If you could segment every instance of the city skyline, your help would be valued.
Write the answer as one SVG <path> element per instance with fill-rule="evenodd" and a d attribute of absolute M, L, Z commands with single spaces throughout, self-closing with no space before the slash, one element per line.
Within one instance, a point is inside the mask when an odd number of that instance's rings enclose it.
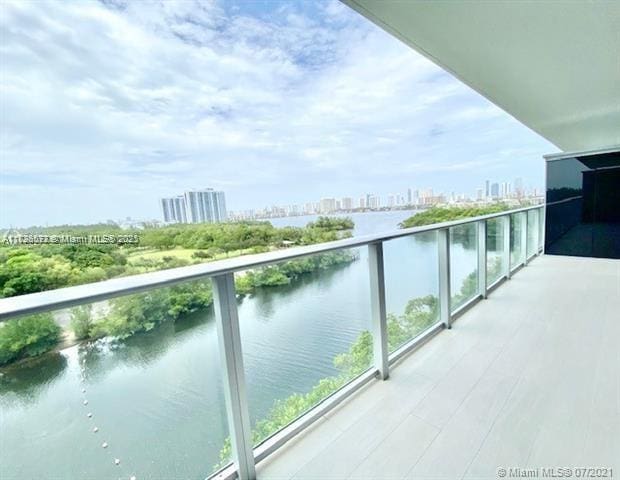
<path fill-rule="evenodd" d="M 275 218 L 288 216 L 326 214 L 351 211 L 415 207 L 424 207 L 465 203 L 495 202 L 504 200 L 520 200 L 528 198 L 540 198 L 543 192 L 542 187 L 525 186 L 521 177 L 516 177 L 511 181 L 497 181 L 485 180 L 484 185 L 476 189 L 475 194 L 452 191 L 448 193 L 435 190 L 431 187 L 421 188 L 409 187 L 400 192 L 386 193 L 380 193 L 376 191 L 356 196 L 348 196 L 334 195 L 299 203 L 281 203 L 241 210 L 230 210 L 229 215 L 232 220 Z"/>
<path fill-rule="evenodd" d="M 258 200 L 254 206 L 239 210 L 229 210 L 226 205 L 226 192 L 216 191 L 212 188 L 198 189 L 186 189 L 183 194 L 159 196 L 159 212 L 152 216 L 143 216 L 131 211 L 125 211 L 122 216 L 116 217 L 109 216 L 96 219 L 92 223 L 115 223 L 127 229 L 144 224 L 148 225 L 182 223 L 209 223 L 209 219 L 200 220 L 197 213 L 193 221 L 189 212 L 187 197 L 189 193 L 213 193 L 221 195 L 223 208 L 219 218 L 225 218 L 230 221 L 276 218 L 289 216 L 337 213 L 345 213 L 349 211 L 368 211 L 382 209 L 416 207 L 462 203 L 490 202 L 528 198 L 540 198 L 544 191 L 541 187 L 524 185 L 522 177 L 516 177 L 512 182 L 487 179 L 482 181 L 474 193 L 467 193 L 451 190 L 447 193 L 428 186 L 424 187 L 405 187 L 399 192 L 388 193 L 376 191 L 351 196 L 345 195 L 332 195 L 328 197 L 311 199 L 298 203 L 288 201 L 284 199 L 270 205 Z M 1 225 L 2 229 L 36 227 L 36 223 L 28 225 Z M 333 208 L 321 208 L 321 201 L 332 202 Z M 170 221 L 166 220 L 166 209 L 174 217 Z M 63 225 L 47 223 L 38 226 Z M 394 203 L 390 205 L 390 197 L 394 197 Z"/>
<path fill-rule="evenodd" d="M 93 222 L 130 215 L 142 218 L 158 218 L 159 208 L 152 192 L 182 192 L 190 185 L 210 185 L 227 193 L 229 209 L 240 210 L 281 201 L 300 204 L 311 198 L 329 198 L 335 192 L 352 199 L 366 191 L 397 192 L 405 183 L 432 186 L 437 191 L 476 192 L 480 178 L 522 178 L 527 185 L 543 185 L 543 155 L 558 149 L 469 88 L 339 2 L 116 2 L 8 2 L 4 5 L 0 25 L 7 33 L 1 57 L 3 71 L 1 104 L 4 112 L 0 168 L 0 227 Z"/>

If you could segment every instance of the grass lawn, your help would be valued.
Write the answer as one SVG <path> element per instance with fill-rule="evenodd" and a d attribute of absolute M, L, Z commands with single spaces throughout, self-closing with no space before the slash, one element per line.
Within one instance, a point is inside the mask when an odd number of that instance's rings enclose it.
<path fill-rule="evenodd" d="M 136 261 L 140 258 L 155 260 L 160 261 L 165 257 L 174 257 L 191 262 L 202 263 L 210 261 L 234 257 L 245 254 L 251 253 L 251 249 L 239 250 L 229 252 L 227 256 L 225 253 L 219 254 L 213 258 L 204 258 L 196 259 L 191 255 L 198 250 L 194 249 L 187 249 L 179 247 L 175 247 L 174 249 L 162 250 L 153 249 L 137 251 L 132 253 L 127 257 L 130 264 Z"/>
<path fill-rule="evenodd" d="M 160 261 L 167 256 L 174 257 L 189 261 L 196 260 L 191 255 L 197 250 L 193 249 L 174 248 L 167 250 L 159 250 L 155 249 L 143 250 L 131 253 L 128 257 L 130 263 L 140 258 L 155 260 Z"/>

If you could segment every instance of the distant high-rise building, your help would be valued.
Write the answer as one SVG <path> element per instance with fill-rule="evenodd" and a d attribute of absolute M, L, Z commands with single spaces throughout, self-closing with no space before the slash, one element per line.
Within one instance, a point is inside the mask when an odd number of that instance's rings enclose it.
<path fill-rule="evenodd" d="M 521 197 L 524 195 L 523 184 L 523 180 L 521 177 L 517 177 L 514 181 L 514 192 L 517 197 Z"/>
<path fill-rule="evenodd" d="M 319 205 L 319 209 L 320 213 L 330 213 L 335 211 L 336 209 L 336 200 L 333 198 L 324 198 L 320 200 Z"/>
<path fill-rule="evenodd" d="M 482 188 L 478 188 L 477 191 L 477 200 L 479 201 L 483 199 L 483 190 Z"/>
<path fill-rule="evenodd" d="M 485 197 L 488 198 L 490 197 L 490 181 L 488 180 L 486 180 L 485 185 Z"/>
<path fill-rule="evenodd" d="M 187 223 L 187 219 L 185 203 L 183 195 L 171 198 L 163 198 L 160 200 L 161 204 L 164 222 L 169 223 Z"/>
<path fill-rule="evenodd" d="M 490 189 L 491 197 L 494 198 L 498 198 L 499 196 L 499 185 L 498 183 L 495 183 L 491 184 L 491 191 Z"/>
<path fill-rule="evenodd" d="M 395 205 L 395 197 L 393 194 L 389 194 L 387 197 L 387 206 L 390 207 L 394 207 Z"/>
<path fill-rule="evenodd" d="M 187 223 L 187 219 L 185 202 L 183 196 L 178 196 L 173 199 L 173 205 L 176 218 L 178 222 L 183 223 Z"/>
<path fill-rule="evenodd" d="M 212 223 L 227 221 L 227 215 L 224 192 L 218 191 L 211 189 L 202 190 L 186 191 L 184 194 L 188 220 L 192 223 Z"/>
<path fill-rule="evenodd" d="M 366 208 L 366 201 L 365 197 L 360 197 L 359 200 L 358 204 L 360 209 L 362 209 Z"/>
<path fill-rule="evenodd" d="M 509 182 L 502 182 L 501 186 L 500 195 L 502 198 L 506 198 L 510 196 L 511 190 L 511 186 Z"/>
<path fill-rule="evenodd" d="M 343 197 L 341 201 L 341 208 L 344 210 L 351 210 L 353 207 L 353 199 L 350 197 Z"/>
<path fill-rule="evenodd" d="M 433 197 L 433 190 L 432 188 L 428 188 L 421 191 L 419 195 L 423 202 L 424 204 L 424 200 Z"/>
<path fill-rule="evenodd" d="M 417 205 L 420 203 L 420 199 L 419 190 L 414 190 L 413 192 L 412 199 L 412 203 L 413 205 Z"/>
<path fill-rule="evenodd" d="M 167 223 L 174 223 L 177 221 L 174 217 L 173 198 L 161 198 L 160 201 L 163 217 L 163 221 Z"/>
<path fill-rule="evenodd" d="M 224 192 L 211 189 L 206 190 L 188 191 L 182 195 L 171 198 L 163 198 L 160 200 L 165 223 L 207 223 L 222 222 L 227 220 L 227 213 Z"/>
<path fill-rule="evenodd" d="M 412 205 L 413 199 L 412 193 L 412 189 L 410 188 L 408 188 L 407 191 L 407 203 L 408 205 Z"/>

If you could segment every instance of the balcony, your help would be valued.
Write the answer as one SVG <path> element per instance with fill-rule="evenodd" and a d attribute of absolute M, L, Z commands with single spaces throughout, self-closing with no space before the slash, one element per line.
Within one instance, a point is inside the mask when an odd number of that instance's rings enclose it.
<path fill-rule="evenodd" d="M 157 368 L 135 370 L 126 358 L 146 354 L 138 348 L 101 357 L 79 349 L 67 355 L 79 380 L 85 398 L 64 397 L 57 424 L 70 427 L 57 435 L 58 441 L 80 451 L 57 466 L 67 479 L 80 471 L 103 478 L 120 472 L 123 477 L 149 478 L 200 474 L 214 478 L 495 478 L 497 468 L 617 466 L 620 413 L 618 406 L 618 323 L 613 321 L 620 306 L 620 265 L 612 260 L 542 256 L 544 207 L 536 206 L 479 217 L 202 264 L 0 300 L 0 320 L 120 298 L 136 298 L 154 305 L 177 286 L 214 284 L 214 316 L 204 325 L 212 334 L 193 339 L 179 366 L 178 352 L 155 363 Z M 354 250 L 358 270 L 351 271 L 362 290 L 335 297 L 369 324 L 358 332 L 371 338 L 369 361 L 338 377 L 327 377 L 332 382 L 326 390 L 312 388 L 309 402 L 291 419 L 262 426 L 266 400 L 257 394 L 256 369 L 272 374 L 259 376 L 258 387 L 267 382 L 273 391 L 285 391 L 280 376 L 291 365 L 278 365 L 263 354 L 268 348 L 283 351 L 280 362 L 304 343 L 322 344 L 333 338 L 294 338 L 299 311 L 290 311 L 281 318 L 290 325 L 284 334 L 266 327 L 253 334 L 247 305 L 237 297 L 235 273 L 334 252 Z M 428 294 L 414 323 L 403 326 L 393 315 L 395 286 L 406 284 L 412 293 L 421 282 Z M 343 346 L 336 312 L 316 304 L 305 321 L 323 322 Z M 108 380 L 97 367 L 100 362 L 121 362 L 130 377 Z M 118 470 L 96 442 L 111 437 L 109 452 L 131 460 L 131 470 Z M 304 369 L 316 375 L 328 370 L 332 358 L 308 357 Z M 176 414 L 172 422 L 149 422 L 160 404 Z M 132 445 L 147 441 L 159 427 L 164 429 L 152 448 L 128 452 Z M 37 408 L 30 415 L 43 420 L 50 407 Z M 417 241 L 424 245 L 424 255 L 408 254 Z M 136 398 L 155 397 L 146 412 Z M 85 405 L 94 410 L 96 422 L 86 419 Z M 103 425 L 95 440 L 87 429 Z M 221 447 L 224 461 L 213 468 Z M 347 333 L 355 346 L 357 331 Z M 311 284 L 331 280 L 314 277 Z M 190 409 L 184 399 L 195 398 Z M 196 453 L 210 448 L 210 456 Z M 290 302 L 276 306 L 289 310 Z M 284 401 L 277 395 L 267 401 Z"/>
<path fill-rule="evenodd" d="M 63 450 L 62 478 L 79 478 L 81 471 L 100 479 L 120 473 L 121 478 L 179 477 L 198 470 L 213 479 L 411 478 L 415 479 L 496 478 L 500 468 L 542 472 L 542 468 L 620 468 L 620 359 L 617 346 L 620 335 L 620 263 L 616 260 L 541 255 L 544 207 L 536 206 L 480 217 L 203 264 L 0 300 L 0 320 L 151 292 L 168 292 L 177 285 L 213 283 L 215 315 L 205 325 L 213 334 L 195 338 L 179 371 L 177 358 L 166 357 L 149 370 L 133 369 L 128 357 L 147 354 L 133 347 L 100 358 L 86 351 L 68 353 L 70 375 L 77 373 L 89 406 L 65 387 L 56 406 L 31 407 L 29 424 L 11 424 L 2 434 L 3 448 L 14 448 L 6 441 L 24 428 L 15 447 L 27 453 L 29 448 L 57 450 L 67 443 L 77 454 Z M 372 346 L 370 364 L 352 372 L 315 398 L 292 421 L 273 425 L 256 435 L 262 419 L 249 362 L 272 374 L 259 377 L 280 389 L 282 367 L 263 355 L 264 350 L 299 348 L 298 339 L 280 337 L 276 345 L 265 339 L 275 336 L 269 329 L 260 330 L 258 351 L 248 333 L 248 314 L 235 292 L 234 273 L 351 248 L 364 253 L 354 274 L 368 279 L 368 291 L 346 304 L 368 317 Z M 409 281 L 426 282 L 437 299 L 426 321 L 395 341 L 394 320 L 390 315 L 394 286 Z M 413 243 L 398 246 L 398 242 L 422 240 L 427 258 L 413 258 L 404 270 L 394 270 Z M 98 368 L 98 362 L 121 362 L 123 370 L 135 370 L 126 382 L 121 376 L 109 381 Z M 152 423 L 154 407 L 176 401 L 181 394 L 173 421 Z M 118 468 L 107 454 L 123 456 L 130 446 L 150 441 L 150 447 L 128 454 L 132 470 Z M 60 408 L 54 423 L 60 431 L 34 435 L 37 419 L 46 424 L 49 408 Z M 218 453 L 227 434 L 230 438 L 229 451 L 218 466 L 213 455 L 196 454 L 205 449 Z M 325 369 L 323 358 L 309 358 L 305 370 Z M 183 403 L 188 392 L 200 400 L 190 409 Z M 38 468 L 34 464 L 17 466 L 26 477 Z M 317 322 L 325 312 L 318 305 L 308 318 Z M 157 398 L 144 412 L 141 399 L 147 396 Z M 153 430 L 163 427 L 169 431 L 153 442 Z M 112 446 L 104 452 L 97 443 L 109 438 Z M 4 467 L 20 461 L 5 456 Z M 294 325 L 295 313 L 281 317 Z M 88 433 L 94 424 L 101 427 L 101 433 Z M 325 321 L 333 323 L 335 318 L 328 309 Z M 332 328 L 334 338 L 343 335 L 337 328 Z M 153 370 L 164 372 L 150 380 Z M 92 408 L 95 420 L 85 414 Z"/>
<path fill-rule="evenodd" d="M 71 308 L 92 305 L 96 315 L 142 315 L 145 332 L 123 342 L 97 341 L 53 353 L 26 375 L 1 375 L 0 405 L 0 479 L 56 478 L 66 480 L 121 478 L 125 480 L 199 478 L 218 479 L 382 479 L 611 478 L 620 472 L 620 266 L 619 260 L 549 256 L 541 252 L 592 256 L 619 255 L 618 216 L 620 120 L 619 41 L 620 2 L 452 2 L 341 0 L 356 11 L 442 67 L 563 151 L 554 161 L 557 177 L 547 175 L 547 204 L 492 215 L 185 267 L 0 300 L 0 322 L 40 313 L 69 317 Z M 301 303 L 278 293 L 250 302 L 234 283 L 246 272 L 303 259 L 320 264 L 322 254 L 348 251 L 355 267 L 304 277 L 314 296 Z M 197 298 L 178 326 L 170 314 L 171 296 Z M 434 155 L 411 152 L 412 166 L 400 173 L 410 176 L 418 162 L 434 164 Z M 527 162 L 528 152 L 499 151 L 501 162 Z M 348 273 L 344 289 L 330 288 L 339 274 Z M 485 132 L 476 132 L 476 142 L 485 142 Z M 309 335 L 303 326 L 321 325 Z M 604 162 L 591 156 L 612 153 Z M 364 361 L 351 365 L 354 352 Z"/>
<path fill-rule="evenodd" d="M 413 354 L 394 364 L 388 381 L 371 383 L 349 401 L 322 417 L 313 427 L 258 466 L 258 477 L 268 479 L 364 478 L 371 479 L 497 479 L 499 468 L 539 469 L 535 478 L 542 478 L 542 468 L 592 466 L 620 469 L 620 378 L 618 374 L 620 325 L 617 319 L 620 306 L 620 263 L 610 260 L 543 255 L 485 300 L 464 314 L 450 329 L 443 331 Z"/>

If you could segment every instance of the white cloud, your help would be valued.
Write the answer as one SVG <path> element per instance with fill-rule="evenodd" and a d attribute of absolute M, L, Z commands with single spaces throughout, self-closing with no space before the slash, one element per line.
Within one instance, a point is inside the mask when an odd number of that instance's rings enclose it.
<path fill-rule="evenodd" d="M 254 202 L 268 203 L 310 200 L 323 193 L 357 194 L 368 188 L 385 190 L 375 179 L 384 179 L 387 191 L 399 180 L 405 187 L 417 181 L 437 181 L 424 173 L 460 170 L 449 165 L 476 165 L 488 151 L 526 143 L 535 149 L 546 145 L 509 117 L 413 51 L 336 1 L 299 5 L 284 3 L 267 12 L 245 12 L 243 3 L 235 6 L 213 2 L 187 1 L 24 2 L 6 1 L 0 10 L 1 114 L 0 201 L 4 204 L 0 224 L 89 221 L 128 215 L 157 216 L 157 197 L 197 186 L 225 187 L 232 207 L 249 207 Z M 69 201 L 73 193 L 88 196 L 85 205 Z"/>

